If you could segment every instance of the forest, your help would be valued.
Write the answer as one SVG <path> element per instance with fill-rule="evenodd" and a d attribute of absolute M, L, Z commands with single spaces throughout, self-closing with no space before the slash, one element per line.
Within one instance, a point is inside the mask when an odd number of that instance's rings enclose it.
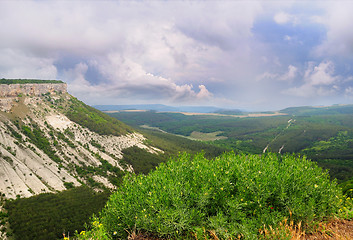
<path fill-rule="evenodd" d="M 240 118 L 235 115 L 224 116 L 206 115 L 185 115 L 181 113 L 172 113 L 151 111 L 143 112 L 132 112 L 124 111 L 108 114 L 130 125 L 140 129 L 147 126 L 151 129 L 155 128 L 155 133 L 162 134 L 158 129 L 162 130 L 169 133 L 186 137 L 192 136 L 194 132 L 209 133 L 218 132 L 218 136 L 223 136 L 223 139 L 212 141 L 207 141 L 208 144 L 226 149 L 257 154 L 267 151 L 274 152 L 304 154 L 313 160 L 318 162 L 319 166 L 329 170 L 332 179 L 336 178 L 340 182 L 348 181 L 353 175 L 353 150 L 352 146 L 353 138 L 353 105 L 339 106 L 341 105 L 323 108 L 303 107 L 283 109 L 281 112 L 288 115 L 265 117 L 254 117 Z"/>
<path fill-rule="evenodd" d="M 89 222 L 92 214 L 97 214 L 104 206 L 111 192 L 95 192 L 91 189 L 87 187 L 79 187 L 54 194 L 47 193 L 34 196 L 30 198 L 21 198 L 14 200 L 10 200 L 6 202 L 5 207 L 8 213 L 8 217 L 12 232 L 7 235 L 21 240 L 32 239 L 41 240 L 58 239 L 63 238 L 63 233 L 74 235 L 75 230 L 79 231 L 84 229 L 84 225 Z"/>

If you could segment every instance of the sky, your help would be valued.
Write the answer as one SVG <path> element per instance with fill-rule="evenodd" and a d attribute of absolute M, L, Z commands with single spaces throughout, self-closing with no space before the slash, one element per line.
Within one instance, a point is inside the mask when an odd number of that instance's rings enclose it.
<path fill-rule="evenodd" d="M 231 1 L 179 1 L 175 0 L 135 1 L 11 1 L 1 0 L 0 5 L 0 78 L 60 79 L 67 83 L 69 93 L 90 105 L 152 104 L 156 103 L 177 106 L 209 106 L 256 111 L 277 110 L 294 106 L 316 106 L 353 103 L 353 1 L 247 1 L 243 0 Z"/>

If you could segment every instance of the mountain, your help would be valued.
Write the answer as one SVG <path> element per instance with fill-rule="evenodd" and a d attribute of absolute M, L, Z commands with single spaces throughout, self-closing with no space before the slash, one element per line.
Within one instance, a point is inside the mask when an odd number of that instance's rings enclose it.
<path fill-rule="evenodd" d="M 123 160 L 123 150 L 134 147 L 150 154 L 158 154 L 162 151 L 145 143 L 146 139 L 142 134 L 135 132 L 132 128 L 113 118 L 87 105 L 68 94 L 66 84 L 60 81 L 22 80 L 10 80 L 0 79 L 0 193 L 7 198 L 26 197 L 46 192 L 54 192 L 85 184 L 96 189 L 110 189 L 115 188 L 115 184 L 121 177 L 124 171 L 134 171 L 133 166 Z"/>
<path fill-rule="evenodd" d="M 113 111 L 134 110 L 149 110 L 161 112 L 186 112 L 205 113 L 211 113 L 222 110 L 221 108 L 210 106 L 181 106 L 177 107 L 173 106 L 169 106 L 161 104 L 141 104 L 137 105 L 94 105 L 93 107 L 99 110 L 104 111 Z"/>

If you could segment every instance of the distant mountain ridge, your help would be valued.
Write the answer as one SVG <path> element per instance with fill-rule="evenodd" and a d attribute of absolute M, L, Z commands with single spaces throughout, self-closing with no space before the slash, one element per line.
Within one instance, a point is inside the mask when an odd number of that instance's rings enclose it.
<path fill-rule="evenodd" d="M 163 112 L 175 112 L 210 113 L 216 113 L 228 115 L 238 115 L 246 113 L 274 113 L 274 111 L 251 111 L 236 109 L 223 108 L 211 106 L 181 106 L 177 107 L 160 104 L 137 104 L 135 105 L 93 105 L 93 107 L 101 111 L 114 111 L 137 110 L 141 110 Z M 313 115 L 336 114 L 342 114 L 353 113 L 353 104 L 346 104 L 342 105 L 337 104 L 330 106 L 307 106 L 289 107 L 278 111 L 279 113 L 283 113 L 291 115 Z"/>
<path fill-rule="evenodd" d="M 213 113 L 215 112 L 225 110 L 222 108 L 211 106 L 180 106 L 176 107 L 174 106 L 169 106 L 161 104 L 138 104 L 136 105 L 93 105 L 93 107 L 99 110 L 104 111 L 112 111 L 133 110 L 149 110 L 161 112 L 185 112 L 204 113 Z"/>

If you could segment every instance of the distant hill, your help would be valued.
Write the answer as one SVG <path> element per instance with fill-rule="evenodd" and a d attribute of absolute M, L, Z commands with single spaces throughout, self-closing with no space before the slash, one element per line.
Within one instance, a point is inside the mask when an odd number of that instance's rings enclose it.
<path fill-rule="evenodd" d="M 285 113 L 292 115 L 301 116 L 320 115 L 324 115 L 345 114 L 352 114 L 353 112 L 353 105 L 334 105 L 330 106 L 316 107 L 310 106 L 296 107 L 292 107 L 281 110 L 280 112 Z"/>
<path fill-rule="evenodd" d="M 179 106 L 179 107 L 163 105 L 164 104 L 139 104 L 137 105 L 94 105 L 93 107 L 99 110 L 104 111 L 112 111 L 133 110 L 151 110 L 161 112 L 186 112 L 205 113 L 211 113 L 219 111 L 223 110 L 222 109 L 217 107 L 209 106 Z"/>

